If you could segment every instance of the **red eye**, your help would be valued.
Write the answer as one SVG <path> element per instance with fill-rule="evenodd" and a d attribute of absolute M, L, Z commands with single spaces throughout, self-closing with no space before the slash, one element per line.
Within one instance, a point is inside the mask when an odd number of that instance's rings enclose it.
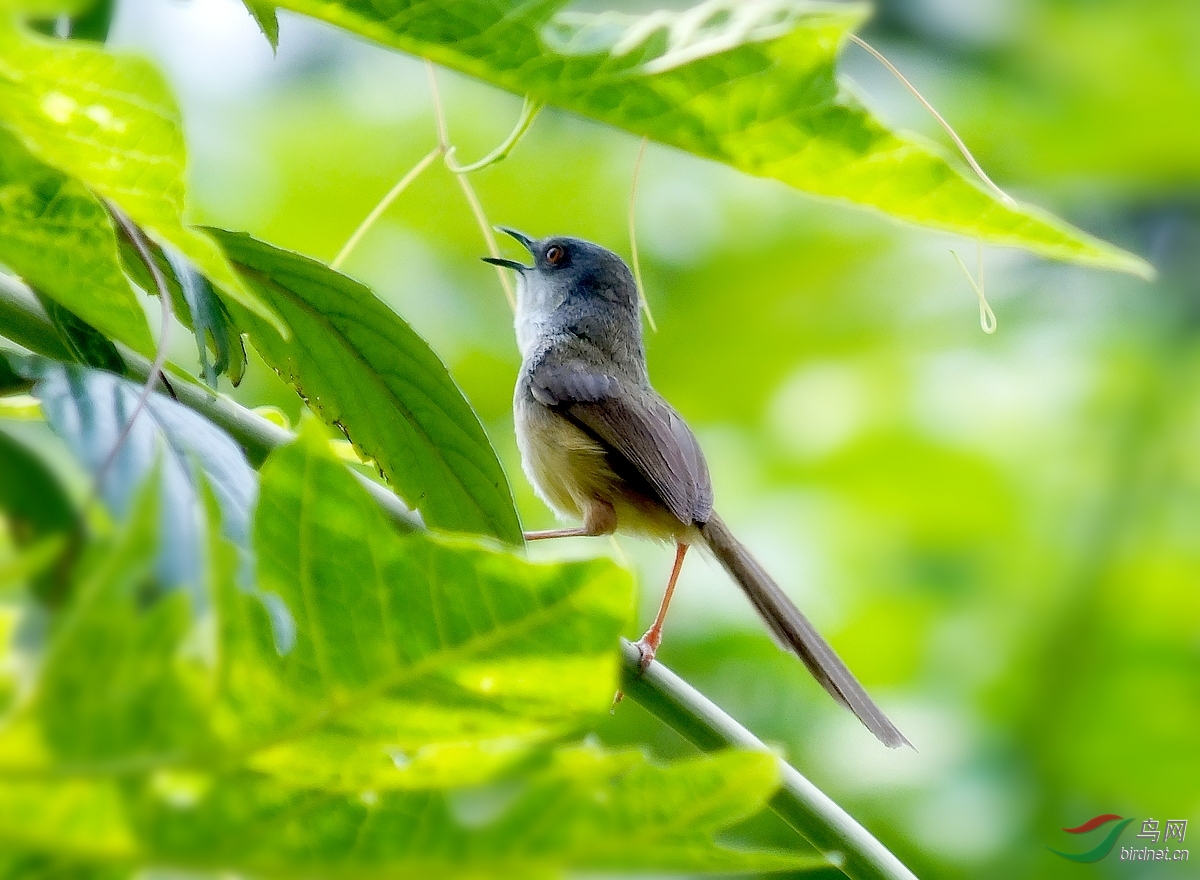
<path fill-rule="evenodd" d="M 558 245 L 551 245 L 545 252 L 545 260 L 552 265 L 557 265 L 561 263 L 565 257 L 565 249 Z"/>

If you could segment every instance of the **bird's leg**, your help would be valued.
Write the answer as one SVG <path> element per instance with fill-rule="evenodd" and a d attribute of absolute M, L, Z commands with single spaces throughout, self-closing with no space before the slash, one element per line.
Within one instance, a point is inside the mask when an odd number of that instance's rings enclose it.
<path fill-rule="evenodd" d="M 555 538 L 591 536 L 592 533 L 588 531 L 585 527 L 578 527 L 574 528 L 567 528 L 528 532 L 523 533 L 525 541 L 535 541 Z"/>
<path fill-rule="evenodd" d="M 579 527 L 530 532 L 524 532 L 524 540 L 529 541 L 568 537 L 581 537 L 607 535 L 615 532 L 617 524 L 616 512 L 611 504 L 601 499 L 593 499 L 585 508 L 583 525 Z"/>
<path fill-rule="evenodd" d="M 672 572 L 655 620 L 651 626 L 636 644 L 641 654 L 640 668 L 644 671 L 654 659 L 662 640 L 663 625 L 667 612 L 682 566 L 689 545 L 682 542 L 677 542 L 676 556 Z"/>

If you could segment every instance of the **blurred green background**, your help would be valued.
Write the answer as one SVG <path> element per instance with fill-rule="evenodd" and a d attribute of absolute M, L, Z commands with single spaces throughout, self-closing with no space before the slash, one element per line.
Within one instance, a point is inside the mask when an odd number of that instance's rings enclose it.
<path fill-rule="evenodd" d="M 1186 0 L 885 0 L 865 32 L 947 116 L 1000 185 L 1152 260 L 1162 273 L 1154 285 L 986 248 L 987 293 L 1000 323 L 995 336 L 980 332 L 977 302 L 949 249 L 974 266 L 975 243 L 911 229 L 650 145 L 635 206 L 647 293 L 659 330 L 646 336 L 653 380 L 694 426 L 709 456 L 719 510 L 824 632 L 918 749 L 890 753 L 820 691 L 797 661 L 777 650 L 734 585 L 698 553 L 687 564 L 659 657 L 790 758 L 925 878 L 1197 877 L 1195 865 L 1071 864 L 1046 850 L 1085 848 L 1060 830 L 1101 813 L 1200 822 L 1200 126 L 1200 2 Z M 122 1 L 111 45 L 150 54 L 166 71 L 185 109 L 196 221 L 247 230 L 271 242 L 329 260 L 389 186 L 436 143 L 428 89 L 420 63 L 284 13 L 277 58 L 235 0 Z M 509 310 L 458 184 L 435 165 L 392 208 L 344 266 L 379 292 L 434 345 L 479 411 L 509 470 L 527 528 L 553 522 L 520 473 L 509 408 L 518 359 Z M 548 109 L 509 160 L 472 177 L 493 223 L 591 238 L 628 256 L 626 214 L 638 139 Z M 459 160 L 476 159 L 505 137 L 519 112 L 520 100 L 442 71 L 439 75 Z M 534 556 L 622 556 L 639 570 L 643 605 L 634 636 L 651 618 L 672 560 L 668 549 L 620 538 L 534 547 Z M 848 47 L 843 69 L 886 121 L 945 140 L 920 106 L 864 51 Z M 649 742 L 659 756 L 691 753 L 683 741 L 626 700 L 596 732 L 605 742 Z M 236 396 L 298 416 L 299 400 L 258 362 Z M 742 830 L 746 838 L 791 840 L 783 825 L 764 818 Z M 177 360 L 191 364 L 196 349 L 177 332 Z"/>

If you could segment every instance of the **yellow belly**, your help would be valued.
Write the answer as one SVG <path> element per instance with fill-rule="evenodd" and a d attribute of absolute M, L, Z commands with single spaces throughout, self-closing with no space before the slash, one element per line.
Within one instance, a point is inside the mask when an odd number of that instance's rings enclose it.
<path fill-rule="evenodd" d="M 616 514 L 618 532 L 643 535 L 662 540 L 691 540 L 693 525 L 682 523 L 659 502 L 632 491 L 610 466 L 603 447 L 593 438 L 567 419 L 531 400 L 517 403 L 516 432 L 524 472 L 541 498 L 562 517 L 578 521 L 583 520 L 587 506 L 597 500 L 610 504 Z"/>

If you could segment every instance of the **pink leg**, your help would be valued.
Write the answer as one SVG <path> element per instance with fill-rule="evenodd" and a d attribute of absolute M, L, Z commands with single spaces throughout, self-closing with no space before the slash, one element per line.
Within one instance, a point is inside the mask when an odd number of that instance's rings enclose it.
<path fill-rule="evenodd" d="M 682 566 L 689 544 L 678 542 L 675 560 L 671 576 L 655 619 L 652 625 L 636 644 L 641 653 L 641 660 L 640 665 L 643 671 L 647 668 L 654 659 L 662 640 L 662 634 L 663 626 L 667 612 Z"/>
<path fill-rule="evenodd" d="M 532 541 L 556 538 L 591 536 L 592 533 L 588 531 L 585 527 L 577 527 L 530 532 L 524 532 L 524 539 L 527 541 Z"/>
<path fill-rule="evenodd" d="M 617 521 L 615 510 L 608 502 L 595 498 L 584 511 L 584 522 L 582 527 L 558 529 L 524 533 L 525 540 L 530 541 L 568 537 L 576 537 L 597 536 L 611 534 L 616 531 Z"/>

